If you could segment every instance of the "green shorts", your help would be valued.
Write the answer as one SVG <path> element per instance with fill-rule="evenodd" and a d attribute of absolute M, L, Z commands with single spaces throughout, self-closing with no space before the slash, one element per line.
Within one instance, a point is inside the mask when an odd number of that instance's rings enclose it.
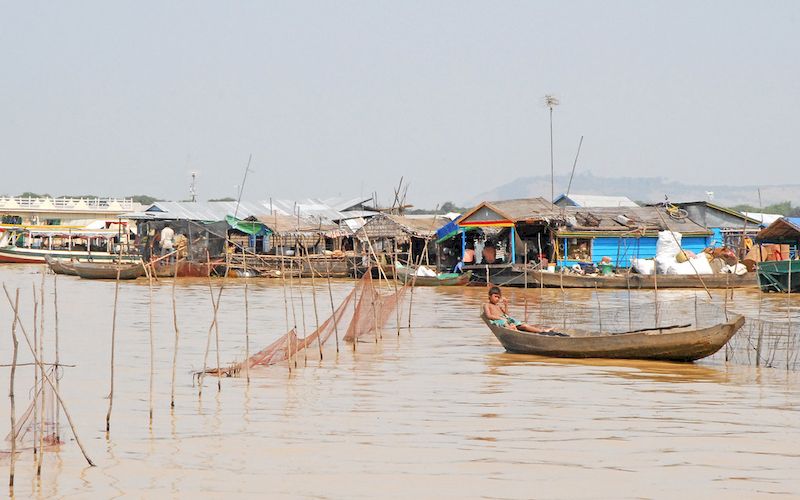
<path fill-rule="evenodd" d="M 497 326 L 504 327 L 508 325 L 518 326 L 523 324 L 522 322 L 511 317 L 505 317 L 505 318 L 494 320 L 490 320 L 491 323 Z"/>

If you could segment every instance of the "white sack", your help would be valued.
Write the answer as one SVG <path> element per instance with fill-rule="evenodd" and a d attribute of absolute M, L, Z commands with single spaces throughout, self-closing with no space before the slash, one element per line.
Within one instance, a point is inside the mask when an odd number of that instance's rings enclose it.
<path fill-rule="evenodd" d="M 680 245 L 682 238 L 682 234 L 674 231 L 659 231 L 656 247 L 656 257 L 675 257 L 681 250 Z"/>
<path fill-rule="evenodd" d="M 436 277 L 437 273 L 426 266 L 419 266 L 415 273 L 417 276 L 428 277 Z"/>
<path fill-rule="evenodd" d="M 639 259 L 635 258 L 631 260 L 633 269 L 638 273 L 644 275 L 652 275 L 655 270 L 655 261 L 652 259 Z"/>
<path fill-rule="evenodd" d="M 669 267 L 666 274 L 681 275 L 696 275 L 694 274 L 706 275 L 713 274 L 713 271 L 708 261 L 705 257 L 700 256 L 683 263 L 676 263 Z"/>

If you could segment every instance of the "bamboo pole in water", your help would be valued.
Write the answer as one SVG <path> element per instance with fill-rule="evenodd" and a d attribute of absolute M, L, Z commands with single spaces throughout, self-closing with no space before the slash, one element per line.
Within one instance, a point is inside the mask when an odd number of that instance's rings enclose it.
<path fill-rule="evenodd" d="M 287 284 L 284 260 L 283 249 L 281 245 L 281 258 L 280 260 L 281 274 L 283 285 L 283 289 L 284 305 L 286 330 L 287 334 L 286 345 L 288 372 L 291 376 L 292 369 L 289 357 L 290 353 L 290 332 L 288 310 L 288 301 L 286 288 Z"/>
<path fill-rule="evenodd" d="M 120 275 L 120 266 L 118 261 L 117 266 L 114 301 L 113 307 L 112 318 L 111 347 L 110 370 L 110 380 L 109 405 L 106 417 L 106 433 L 110 433 L 110 421 L 113 407 L 115 364 L 115 350 L 116 328 L 116 321 L 118 298 Z"/>
<path fill-rule="evenodd" d="M 210 281 L 210 275 L 209 278 L 209 289 L 212 303 L 213 317 L 207 333 L 207 338 L 206 347 L 204 353 L 203 364 L 203 368 L 200 372 L 198 379 L 198 397 L 202 397 L 202 392 L 204 381 L 206 368 L 208 361 L 207 359 L 209 354 L 212 334 L 216 323 L 218 309 L 224 284 L 220 288 L 215 302 L 213 288 Z M 217 373 L 220 376 L 219 370 Z"/>
<path fill-rule="evenodd" d="M 245 373 L 247 384 L 250 384 L 250 364 L 249 360 L 250 356 L 249 341 L 249 293 L 248 286 L 249 276 L 247 266 L 247 256 L 243 248 L 242 250 L 242 254 L 244 269 L 244 290 L 245 312 L 245 337 L 246 343 L 245 350 L 246 348 L 245 359 Z"/>
<path fill-rule="evenodd" d="M 289 343 L 289 359 L 290 365 L 293 361 L 295 368 L 297 367 L 297 361 L 295 356 L 296 352 L 296 345 L 294 340 L 297 336 L 297 326 L 296 311 L 294 299 L 294 283 L 293 276 L 295 263 L 293 259 L 290 260 L 289 289 L 289 295 L 291 306 L 293 324 L 293 328 L 295 335 L 290 335 L 288 339 Z"/>
<path fill-rule="evenodd" d="M 786 360 L 785 365 L 787 370 L 789 370 L 791 366 L 791 361 L 792 356 L 791 349 L 791 322 L 792 324 L 791 310 L 792 277 L 791 255 L 789 255 L 789 271 L 787 279 L 787 287 L 788 289 L 786 305 L 787 317 L 787 337 Z"/>
<path fill-rule="evenodd" d="M 338 322 L 335 316 L 335 307 L 333 299 L 331 283 L 330 261 L 328 260 L 326 261 L 327 283 L 328 289 L 331 307 L 334 324 L 334 328 L 336 347 L 336 352 L 339 353 L 339 345 Z"/>
<path fill-rule="evenodd" d="M 527 294 L 528 284 L 528 258 L 527 241 L 524 244 L 523 268 L 524 278 L 524 322 L 527 323 L 528 319 L 528 298 Z"/>
<path fill-rule="evenodd" d="M 40 451 L 38 447 L 39 415 L 39 398 L 40 390 L 39 375 L 42 370 L 38 364 L 34 364 L 34 391 L 33 414 L 33 450 L 34 462 L 38 461 L 38 454 Z M 33 285 L 33 342 L 34 356 L 38 357 L 38 338 L 39 334 L 38 329 L 38 299 L 36 294 L 35 285 Z"/>
<path fill-rule="evenodd" d="M 66 416 L 76 442 L 88 464 L 93 467 L 94 464 L 87 454 L 78 435 L 73 421 L 64 401 L 52 380 L 45 371 L 45 380 L 53 390 L 57 400 Z M 8 302 L 14 309 L 14 316 L 37 366 L 42 364 L 41 360 L 37 357 L 36 351 L 19 317 L 18 308 L 12 301 L 9 293 L 4 283 L 3 288 Z"/>
<path fill-rule="evenodd" d="M 657 278 L 658 272 L 658 266 L 656 262 L 653 274 L 654 282 L 654 300 L 655 304 L 654 311 L 655 328 L 658 328 L 659 321 L 659 317 L 658 290 L 658 282 Z"/>
<path fill-rule="evenodd" d="M 220 351 L 219 342 L 220 338 L 219 331 L 218 310 L 220 305 L 222 291 L 224 287 L 224 278 L 222 284 L 221 284 L 216 304 L 214 307 L 214 317 L 213 321 L 215 338 L 215 345 L 216 367 L 218 376 L 217 378 L 218 392 L 221 392 L 221 374 Z M 212 303 L 213 301 L 213 291 L 210 287 Z M 209 275 L 209 288 L 211 285 L 211 279 Z M 227 275 L 227 269 L 226 271 L 226 277 Z"/>
<path fill-rule="evenodd" d="M 295 254 L 296 258 L 299 257 L 298 266 L 299 270 L 298 281 L 298 291 L 300 300 L 301 312 L 301 321 L 304 344 L 306 341 L 307 336 L 306 317 L 304 304 L 302 268 L 303 264 L 302 260 L 303 256 L 303 248 L 295 244 Z M 308 358 L 308 353 L 307 348 L 303 348 L 304 362 L 304 366 L 307 366 Z"/>
<path fill-rule="evenodd" d="M 306 248 L 305 252 L 307 260 L 311 275 L 311 280 L 312 296 L 314 311 L 317 335 L 317 341 L 320 359 L 321 362 L 323 358 L 322 346 L 319 329 L 320 327 L 317 304 L 316 293 L 316 289 L 314 273 L 310 257 Z M 307 345 L 305 350 L 307 350 L 308 346 Z M 335 322 L 335 317 L 333 319 Z"/>
<path fill-rule="evenodd" d="M 177 318 L 176 293 L 176 285 L 180 260 L 176 258 L 171 290 L 172 312 L 174 336 L 174 343 L 172 369 L 171 380 L 171 389 L 170 408 L 175 408 L 175 394 L 176 372 L 179 343 L 179 330 Z M 210 266 L 209 268 L 209 276 L 210 274 Z"/>
<path fill-rule="evenodd" d="M 55 365 L 54 374 L 55 372 L 56 389 L 60 388 L 60 378 L 59 374 L 60 358 L 59 331 L 58 299 L 57 286 L 57 282 L 58 274 L 54 274 L 53 287 L 54 297 L 53 301 L 54 309 L 54 339 Z M 60 407 L 56 404 L 55 415 L 55 432 L 56 442 L 60 442 Z"/>
<path fill-rule="evenodd" d="M 396 327 L 397 335 L 400 336 L 401 310 L 401 305 L 398 298 L 398 278 L 397 267 L 398 261 L 397 244 L 394 240 L 392 249 L 393 249 L 392 259 L 394 272 L 393 273 L 393 280 L 395 297 Z"/>
<path fill-rule="evenodd" d="M 150 362 L 149 371 L 148 415 L 149 426 L 152 430 L 153 416 L 153 401 L 154 379 L 154 345 L 153 322 L 153 282 L 151 273 L 147 266 L 144 266 L 146 276 L 148 280 L 148 327 L 149 349 Z"/>
<path fill-rule="evenodd" d="M 9 470 L 9 481 L 10 497 L 14 497 L 13 493 L 15 473 L 17 434 L 16 431 L 16 414 L 14 386 L 18 355 L 18 339 L 16 333 L 17 319 L 16 314 L 13 319 L 11 331 L 13 348 L 12 359 L 12 364 L 10 374 L 10 385 L 9 389 L 10 407 L 11 439 L 11 452 Z M 14 306 L 14 311 L 18 310 L 19 300 L 19 291 L 17 288 Z"/>
<path fill-rule="evenodd" d="M 41 473 L 43 458 L 45 425 L 46 421 L 46 395 L 44 389 L 44 373 L 45 367 L 41 364 L 41 382 L 42 388 L 40 402 L 41 414 L 39 436 L 39 448 L 40 452 L 38 458 L 36 469 L 36 475 L 41 477 Z M 46 264 L 41 273 L 40 297 L 39 334 L 39 358 L 44 360 L 44 336 L 45 296 L 44 292 Z"/>
<path fill-rule="evenodd" d="M 599 332 L 602 336 L 603 329 L 602 322 L 602 313 L 600 299 L 597 284 L 595 281 L 595 294 L 598 310 L 598 320 Z"/>

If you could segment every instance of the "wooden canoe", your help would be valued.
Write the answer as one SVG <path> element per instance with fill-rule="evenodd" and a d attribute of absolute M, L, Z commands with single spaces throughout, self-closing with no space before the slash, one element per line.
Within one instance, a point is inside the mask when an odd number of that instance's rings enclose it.
<path fill-rule="evenodd" d="M 486 324 L 508 352 L 566 358 L 602 358 L 659 360 L 689 362 L 709 356 L 720 350 L 743 325 L 745 318 L 738 314 L 729 314 L 729 321 L 704 328 L 689 326 L 636 331 L 628 333 L 601 334 L 571 329 L 564 329 L 555 334 L 540 334 L 512 330 L 492 324 L 484 317 Z"/>
<path fill-rule="evenodd" d="M 48 265 L 53 272 L 57 274 L 66 275 L 71 275 L 76 276 L 77 274 L 75 270 L 73 265 L 75 261 L 72 261 L 68 259 L 61 259 L 48 255 L 45 256 L 45 260 Z"/>
<path fill-rule="evenodd" d="M 529 286 L 543 286 L 549 288 L 571 288 L 626 289 L 654 289 L 656 285 L 660 289 L 675 288 L 702 289 L 704 284 L 706 288 L 722 289 L 727 288 L 758 287 L 758 281 L 756 273 L 748 273 L 741 276 L 733 274 L 691 275 L 645 275 L 634 273 L 630 273 L 606 276 L 602 275 L 582 275 L 570 273 L 550 273 L 531 269 L 528 273 Z"/>
<path fill-rule="evenodd" d="M 457 273 L 441 273 L 434 277 L 430 276 L 414 276 L 410 269 L 405 267 L 397 268 L 397 276 L 400 281 L 404 283 L 413 283 L 414 286 L 454 286 L 465 285 L 470 281 L 472 274 L 471 270 L 461 274 Z"/>
<path fill-rule="evenodd" d="M 125 280 L 135 279 L 145 274 L 144 266 L 140 263 L 125 263 L 75 262 L 73 268 L 78 276 L 85 279 L 110 279 L 115 280 L 119 271 L 119 279 Z"/>

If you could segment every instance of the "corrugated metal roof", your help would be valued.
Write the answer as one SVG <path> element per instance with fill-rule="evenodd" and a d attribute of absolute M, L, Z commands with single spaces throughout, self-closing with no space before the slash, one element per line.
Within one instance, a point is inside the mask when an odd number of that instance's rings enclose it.
<path fill-rule="evenodd" d="M 226 216 L 235 214 L 237 218 L 242 219 L 249 217 L 269 216 L 275 213 L 286 216 L 296 216 L 299 210 L 300 217 L 324 223 L 341 220 L 344 216 L 338 211 L 318 199 L 306 199 L 295 201 L 274 199 L 263 201 L 243 201 L 237 206 L 237 202 L 233 201 L 197 202 L 156 202 L 144 211 L 150 216 L 159 219 L 173 219 L 207 221 L 224 221 Z"/>
<path fill-rule="evenodd" d="M 784 216 L 777 214 L 763 213 L 749 212 L 740 212 L 745 216 L 757 221 L 762 225 L 767 226 Z"/>
<path fill-rule="evenodd" d="M 583 207 L 636 207 L 640 206 L 626 196 L 610 196 L 600 195 L 578 194 L 562 194 L 554 200 L 554 203 L 564 200 L 570 201 L 574 206 Z"/>

